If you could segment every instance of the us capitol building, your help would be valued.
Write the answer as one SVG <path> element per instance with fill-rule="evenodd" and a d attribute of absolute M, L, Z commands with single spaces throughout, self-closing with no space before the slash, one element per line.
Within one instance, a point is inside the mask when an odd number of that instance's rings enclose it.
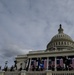
<path fill-rule="evenodd" d="M 35 68 L 41 68 L 40 64 L 42 64 L 43 71 L 44 70 L 48 70 L 52 68 L 53 66 L 53 70 L 57 70 L 57 66 L 58 68 L 59 66 L 63 69 L 66 69 L 70 67 L 68 66 L 72 67 L 73 70 L 74 68 L 74 42 L 70 36 L 64 33 L 64 28 L 63 30 L 61 23 L 58 30 L 58 34 L 56 34 L 56 35 L 52 37 L 51 41 L 47 44 L 47 49 L 45 50 L 31 51 L 27 54 L 25 55 L 19 55 L 16 57 L 17 63 L 17 65 L 18 69 L 21 62 L 23 66 L 22 65 L 23 68 L 26 67 L 29 69 L 27 70 L 33 70 L 33 67 L 34 69 L 35 67 L 34 71 L 35 70 L 37 69 Z"/>
<path fill-rule="evenodd" d="M 64 33 L 64 28 L 63 30 L 61 23 L 59 26 L 58 32 L 59 33 L 52 37 L 52 38 L 48 44 L 47 45 L 46 50 L 31 51 L 30 50 L 28 54 L 23 55 L 19 55 L 15 58 L 17 62 L 17 69 L 21 68 L 20 67 L 20 65 L 22 69 L 26 70 L 27 74 L 28 75 L 52 75 L 52 73 L 50 72 L 47 73 L 49 74 L 45 74 L 47 71 L 52 71 L 53 73 L 53 75 L 62 75 L 60 74 L 65 75 L 74 75 L 74 42 L 70 36 Z M 34 74 L 37 73 L 39 74 Z"/>

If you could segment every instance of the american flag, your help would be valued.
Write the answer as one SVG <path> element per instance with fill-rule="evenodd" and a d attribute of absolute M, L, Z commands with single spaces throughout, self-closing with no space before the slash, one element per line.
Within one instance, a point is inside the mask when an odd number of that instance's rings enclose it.
<path fill-rule="evenodd" d="M 51 61 L 51 66 L 54 66 L 55 65 L 55 61 Z"/>
<path fill-rule="evenodd" d="M 72 68 L 73 67 L 74 69 L 74 58 L 72 58 L 72 64 L 70 64 Z"/>
<path fill-rule="evenodd" d="M 36 60 L 34 60 L 34 61 L 34 65 L 36 68 L 37 64 Z"/>
<path fill-rule="evenodd" d="M 61 57 L 60 62 L 60 66 L 63 67 L 64 67 L 63 59 Z"/>

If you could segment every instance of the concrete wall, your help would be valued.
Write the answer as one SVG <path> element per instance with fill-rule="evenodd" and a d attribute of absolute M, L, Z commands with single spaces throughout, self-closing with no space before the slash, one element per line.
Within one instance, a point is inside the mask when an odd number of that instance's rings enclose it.
<path fill-rule="evenodd" d="M 0 75 L 4 75 L 5 72 L 4 71 L 0 71 Z"/>

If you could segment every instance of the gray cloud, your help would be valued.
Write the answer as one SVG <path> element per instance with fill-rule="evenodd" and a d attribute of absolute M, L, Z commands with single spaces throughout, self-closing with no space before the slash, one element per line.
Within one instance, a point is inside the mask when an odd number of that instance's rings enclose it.
<path fill-rule="evenodd" d="M 74 1 L 72 0 L 56 0 L 58 1 L 54 0 L 20 0 L 22 1 L 18 0 L 0 0 L 0 64 L 4 65 L 5 64 L 1 62 L 5 62 L 6 60 L 10 61 L 9 65 L 11 65 L 11 64 L 14 59 L 16 55 L 21 54 L 27 53 L 30 50 L 39 50 L 44 49 L 45 51 L 47 43 L 51 40 L 52 36 L 53 36 L 58 33 L 57 30 L 60 23 L 62 24 L 64 29 L 65 29 L 65 33 L 66 33 L 72 37 L 73 39 L 74 37 L 73 33 L 74 31 L 74 17 L 73 19 L 74 13 Z"/>

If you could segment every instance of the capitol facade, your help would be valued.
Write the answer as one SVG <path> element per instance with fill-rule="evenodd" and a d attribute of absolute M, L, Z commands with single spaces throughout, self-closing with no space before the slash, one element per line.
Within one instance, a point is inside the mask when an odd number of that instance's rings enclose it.
<path fill-rule="evenodd" d="M 37 71 L 49 71 L 47 70 L 56 71 L 73 71 L 74 69 L 74 42 L 70 36 L 64 33 L 64 28 L 63 30 L 61 23 L 59 26 L 58 32 L 59 33 L 52 37 L 52 38 L 48 44 L 47 43 L 47 47 L 46 50 L 31 51 L 27 54 L 23 55 L 19 55 L 16 57 L 17 65 L 17 69 L 21 68 L 20 67 L 25 70 L 29 72 L 30 71 L 34 71 L 32 72 Z"/>

